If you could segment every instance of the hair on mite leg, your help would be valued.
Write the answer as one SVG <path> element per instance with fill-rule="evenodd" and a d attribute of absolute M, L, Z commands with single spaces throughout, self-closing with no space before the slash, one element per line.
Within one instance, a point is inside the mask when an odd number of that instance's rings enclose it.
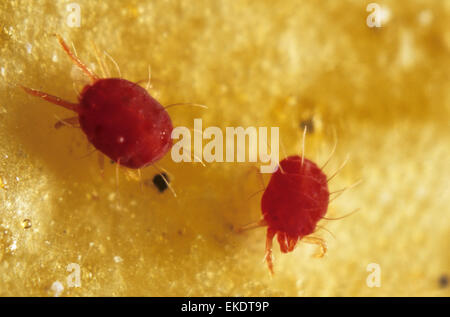
<path fill-rule="evenodd" d="M 118 74 L 119 79 L 120 78 L 122 77 L 120 68 L 118 64 L 110 54 L 105 50 L 103 51 L 105 56 L 108 57 L 108 58 L 114 65 Z"/>
<path fill-rule="evenodd" d="M 137 169 L 138 176 L 139 180 L 139 185 L 141 193 L 143 193 L 143 182 L 141 169 Z"/>
<path fill-rule="evenodd" d="M 323 217 L 320 219 L 329 220 L 339 220 L 347 217 L 350 216 L 355 213 L 359 211 L 361 209 L 359 208 L 356 209 L 349 213 L 339 217 L 333 218 L 327 217 Z"/>
<path fill-rule="evenodd" d="M 76 86 L 76 82 L 74 82 L 76 81 L 72 82 L 72 87 L 77 96 L 78 99 L 80 99 L 81 93 L 77 87 Z"/>
<path fill-rule="evenodd" d="M 136 85 L 140 85 L 145 82 L 147 83 L 145 87 L 145 88 L 147 91 L 152 88 L 153 88 L 153 85 L 151 83 L 152 78 L 151 73 L 151 67 L 152 66 L 148 65 L 148 78 L 143 80 L 139 80 L 135 82 Z"/>
<path fill-rule="evenodd" d="M 323 165 L 321 166 L 321 170 L 323 170 L 329 162 L 334 154 L 336 150 L 338 141 L 336 129 L 333 127 L 332 131 L 333 131 L 334 144 L 332 150 L 329 155 L 327 159 Z"/>
<path fill-rule="evenodd" d="M 362 183 L 362 179 L 359 179 L 359 180 L 352 184 L 341 189 L 331 192 L 330 191 L 330 195 L 340 193 L 346 192 L 345 191 L 355 187 Z"/>
<path fill-rule="evenodd" d="M 78 57 L 78 54 L 75 46 L 73 42 L 71 40 L 71 43 L 70 43 L 72 47 L 73 54 L 77 57 Z M 56 37 L 56 34 L 55 35 Z"/>
<path fill-rule="evenodd" d="M 301 161 L 301 165 L 302 167 L 304 163 L 305 153 L 305 142 L 307 130 L 307 126 L 305 126 L 303 131 L 302 144 Z"/>
<path fill-rule="evenodd" d="M 209 108 L 205 105 L 196 103 L 174 103 L 172 104 L 171 104 L 164 106 L 164 109 L 166 109 L 177 106 L 187 106 L 198 107 L 206 109 L 208 109 Z"/>
<path fill-rule="evenodd" d="M 336 196 L 335 196 L 329 200 L 329 204 L 330 203 L 338 198 L 343 194 L 345 193 L 346 189 L 347 189 L 349 188 L 344 188 L 344 189 L 336 191 L 337 192 L 330 193 L 330 195 L 332 194 L 336 194 Z M 355 186 L 359 184 L 361 182 L 357 182 Z M 354 187 L 353 185 L 352 187 Z"/>
<path fill-rule="evenodd" d="M 259 221 L 250 223 L 235 229 L 236 233 L 239 233 L 253 229 L 267 226 L 267 224 L 266 220 L 262 218 Z"/>
<path fill-rule="evenodd" d="M 111 76 L 110 72 L 106 64 L 105 64 L 104 60 L 101 56 L 99 51 L 96 45 L 93 41 L 90 41 L 90 43 L 94 51 L 96 60 L 98 65 L 99 65 L 101 73 L 103 78 L 110 78 Z"/>
<path fill-rule="evenodd" d="M 262 190 L 259 190 L 256 192 L 250 195 L 247 199 L 247 201 L 254 197 L 258 194 L 265 191 L 265 189 L 260 189 Z"/>
<path fill-rule="evenodd" d="M 325 227 L 324 226 L 316 225 L 317 228 L 319 228 L 315 230 L 315 232 L 319 230 L 323 230 L 330 234 L 335 240 L 336 238 L 336 236 L 329 230 Z"/>
<path fill-rule="evenodd" d="M 148 65 L 148 79 L 146 87 L 146 90 L 150 90 L 148 89 L 152 88 L 151 79 L 151 67 L 152 66 Z"/>
<path fill-rule="evenodd" d="M 55 123 L 54 128 L 57 129 L 61 129 L 59 128 L 66 126 L 64 127 L 76 128 L 80 128 L 79 124 L 79 120 L 78 117 L 72 117 L 61 119 L 56 116 L 54 117 L 56 117 L 58 121 Z"/>
<path fill-rule="evenodd" d="M 346 159 L 344 161 L 339 167 L 331 176 L 327 178 L 327 182 L 329 182 L 343 169 L 348 162 L 350 157 L 349 153 L 348 155 L 347 153 Z"/>

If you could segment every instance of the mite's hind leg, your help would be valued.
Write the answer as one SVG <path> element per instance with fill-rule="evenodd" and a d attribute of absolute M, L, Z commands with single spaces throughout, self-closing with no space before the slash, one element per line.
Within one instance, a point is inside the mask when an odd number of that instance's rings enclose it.
<path fill-rule="evenodd" d="M 322 257 L 326 254 L 327 250 L 327 246 L 326 242 L 323 238 L 311 236 L 306 236 L 308 237 L 303 237 L 301 241 L 306 243 L 318 245 L 320 249 L 319 248 L 319 252 L 316 253 L 315 257 L 321 258 Z"/>
<path fill-rule="evenodd" d="M 56 122 L 54 126 L 56 130 L 64 126 L 75 128 L 78 128 L 79 126 L 79 121 L 78 116 L 74 117 L 73 117 L 61 119 Z"/>
<path fill-rule="evenodd" d="M 268 266 L 268 268 L 270 272 L 272 275 L 274 274 L 273 267 L 272 247 L 273 239 L 276 233 L 276 231 L 272 229 L 268 228 L 266 236 L 266 243 L 265 252 L 265 256 L 264 258 Z"/>

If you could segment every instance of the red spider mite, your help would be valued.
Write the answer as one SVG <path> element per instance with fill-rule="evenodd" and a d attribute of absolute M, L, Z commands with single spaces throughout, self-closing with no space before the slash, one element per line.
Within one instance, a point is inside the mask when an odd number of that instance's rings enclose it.
<path fill-rule="evenodd" d="M 29 94 L 40 98 L 78 113 L 76 117 L 65 119 L 57 123 L 55 127 L 65 124 L 74 125 L 78 123 L 90 142 L 98 150 L 120 165 L 133 169 L 139 169 L 147 166 L 161 159 L 170 149 L 172 145 L 171 135 L 173 128 L 171 120 L 166 110 L 158 101 L 151 97 L 147 91 L 136 83 L 120 78 L 100 78 L 75 56 L 61 37 L 56 35 L 59 42 L 63 49 L 70 58 L 90 79 L 91 83 L 86 85 L 79 96 L 78 103 L 72 103 L 46 93 L 19 85 Z"/>
<path fill-rule="evenodd" d="M 264 191 L 261 201 L 262 219 L 258 222 L 243 227 L 239 231 L 250 229 L 263 226 L 267 226 L 265 259 L 270 271 L 273 275 L 272 246 L 273 238 L 277 236 L 281 252 L 286 253 L 293 251 L 298 241 L 319 245 L 320 251 L 316 256 L 321 257 L 326 253 L 327 249 L 326 241 L 322 237 L 309 236 L 316 231 L 317 223 L 322 219 L 333 220 L 343 218 L 325 218 L 331 194 L 344 191 L 340 190 L 330 194 L 328 187 L 328 181 L 335 176 L 337 172 L 328 179 L 322 170 L 328 161 L 320 168 L 312 161 L 301 156 L 296 155 L 287 157 L 279 162 L 278 169 L 272 174 L 269 182 Z M 338 171 L 344 166 L 345 161 Z"/>

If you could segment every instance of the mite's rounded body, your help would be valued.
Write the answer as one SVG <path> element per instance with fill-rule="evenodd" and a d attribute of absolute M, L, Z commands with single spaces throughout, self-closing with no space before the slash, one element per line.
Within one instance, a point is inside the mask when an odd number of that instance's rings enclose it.
<path fill-rule="evenodd" d="M 272 175 L 269 183 L 262 197 L 261 204 L 261 208 L 263 216 L 269 227 L 277 232 L 282 251 L 286 252 L 285 241 L 297 240 L 314 232 L 317 223 L 326 213 L 329 200 L 329 194 L 327 180 L 326 176 L 315 163 L 305 158 L 302 165 L 302 158 L 298 156 L 291 156 L 280 161 L 280 167 Z"/>
<path fill-rule="evenodd" d="M 326 251 L 326 244 L 322 238 L 309 236 L 315 231 L 317 223 L 326 215 L 330 194 L 328 188 L 327 177 L 315 163 L 305 158 L 298 156 L 290 156 L 280 161 L 278 169 L 271 176 L 269 183 L 262 196 L 261 207 L 263 218 L 256 226 L 267 226 L 266 247 L 266 259 L 269 269 L 273 274 L 272 251 L 272 240 L 276 235 L 281 249 L 282 253 L 292 252 L 299 240 L 320 245 L 321 249 L 321 257 Z"/>
<path fill-rule="evenodd" d="M 173 128 L 171 120 L 166 110 L 155 99 L 151 97 L 145 89 L 136 84 L 124 79 L 114 78 L 98 79 L 91 85 L 87 85 L 81 94 L 79 101 L 79 121 L 82 129 L 87 136 L 89 141 L 101 152 L 119 164 L 127 167 L 136 169 L 144 167 L 162 158 L 170 149 L 172 145 L 171 133 Z"/>
<path fill-rule="evenodd" d="M 64 124 L 74 125 L 79 124 L 89 140 L 96 149 L 120 165 L 135 169 L 142 168 L 159 160 L 169 151 L 172 145 L 171 135 L 173 128 L 171 120 L 164 107 L 160 105 L 158 101 L 151 97 L 148 92 L 137 84 L 121 78 L 101 78 L 93 72 L 74 55 L 61 37 L 57 35 L 59 43 L 70 58 L 90 79 L 91 83 L 85 86 L 79 97 L 78 103 L 72 103 L 46 93 L 19 85 L 28 93 L 76 112 L 79 116 L 59 121 L 56 125 L 58 127 Z"/>

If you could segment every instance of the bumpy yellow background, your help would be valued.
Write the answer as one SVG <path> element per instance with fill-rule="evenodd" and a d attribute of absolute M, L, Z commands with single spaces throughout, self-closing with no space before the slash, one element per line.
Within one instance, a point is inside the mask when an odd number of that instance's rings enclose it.
<path fill-rule="evenodd" d="M 392 296 L 401 295 L 450 296 L 450 288 L 444 284 L 450 273 L 449 160 L 450 58 L 450 0 L 376 1 L 384 7 L 382 28 L 369 28 L 366 23 L 368 1 L 247 1 L 243 0 L 127 1 L 96 1 L 4 0 L 0 6 L 0 295 L 48 296 L 204 296 Z M 107 164 L 105 178 L 101 177 L 96 157 L 80 129 L 53 129 L 56 119 L 70 116 L 69 111 L 30 96 L 13 85 L 19 83 L 75 101 L 81 77 L 56 42 L 54 32 L 72 42 L 82 60 L 99 71 L 92 43 L 111 54 L 120 66 L 123 78 L 135 81 L 147 79 L 150 65 L 154 84 L 150 92 L 163 104 L 189 101 L 209 105 L 208 111 L 184 106 L 169 110 L 175 125 L 193 126 L 193 118 L 202 118 L 204 126 L 280 126 L 280 138 L 289 154 L 299 153 L 301 141 L 301 121 L 312 119 L 315 132 L 307 134 L 306 156 L 322 164 L 333 147 L 333 128 L 338 132 L 338 148 L 325 172 L 333 173 L 349 153 L 351 161 L 329 185 L 334 191 L 363 178 L 363 183 L 332 202 L 327 215 L 335 218 L 360 207 L 359 212 L 342 220 L 321 222 L 335 237 L 320 229 L 317 234 L 327 239 L 330 250 L 323 259 L 312 258 L 315 247 L 301 243 L 293 253 L 281 255 L 275 243 L 275 275 L 271 278 L 263 261 L 265 228 L 238 234 L 232 228 L 260 219 L 259 195 L 248 197 L 262 188 L 251 164 L 174 164 L 168 154 L 159 164 L 172 173 L 172 184 L 178 195 L 175 199 L 168 190 L 161 195 L 151 183 L 141 191 L 138 182 L 123 169 L 117 191 L 113 164 Z M 371 288 L 366 283 L 369 263 L 380 264 L 382 286 Z M 81 28 L 68 26 L 68 3 L 78 3 L 81 9 Z M 81 287 L 70 287 L 67 281 L 69 263 L 81 265 Z M 145 181 L 152 178 L 156 171 L 150 167 L 143 171 Z"/>

